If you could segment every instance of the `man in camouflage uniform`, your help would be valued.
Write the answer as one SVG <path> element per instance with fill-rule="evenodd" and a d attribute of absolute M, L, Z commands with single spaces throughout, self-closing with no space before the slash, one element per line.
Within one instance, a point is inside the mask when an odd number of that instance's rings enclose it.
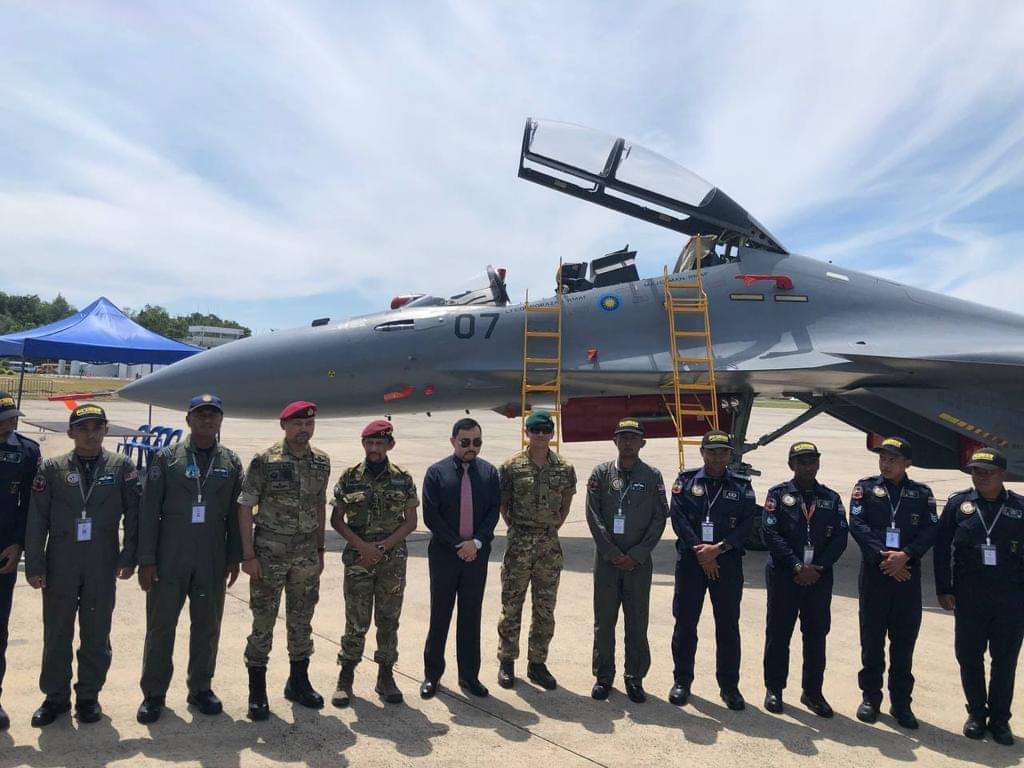
<path fill-rule="evenodd" d="M 339 707 L 347 706 L 351 701 L 354 671 L 362 656 L 371 618 L 375 616 L 377 631 L 377 649 L 373 658 L 379 666 L 375 690 L 386 703 L 401 703 L 403 697 L 394 680 L 393 668 L 398 656 L 398 626 L 406 582 L 407 551 L 405 539 L 416 528 L 418 500 L 415 482 L 410 474 L 386 457 L 395 444 L 391 422 L 376 420 L 367 425 L 361 433 L 365 459 L 342 473 L 334 489 L 332 525 L 348 543 L 343 553 L 346 626 L 338 658 L 341 669 L 332 703 Z"/>
<path fill-rule="evenodd" d="M 70 709 L 72 645 L 77 614 L 80 638 L 75 710 L 80 723 L 97 722 L 103 714 L 98 699 L 111 662 L 110 627 L 115 602 L 116 578 L 127 579 L 133 576 L 136 556 L 139 498 L 137 469 L 125 456 L 104 450 L 101 443 L 108 430 L 104 409 L 88 403 L 71 411 L 68 434 L 75 444 L 70 453 L 43 461 L 34 481 L 26 534 L 26 576 L 31 587 L 43 590 L 43 653 L 40 687 L 47 698 L 32 716 L 32 725 L 42 728 Z M 119 535 L 123 518 L 124 542 L 120 546 Z"/>
<path fill-rule="evenodd" d="M 17 432 L 18 416 L 23 415 L 17 407 L 15 399 L 8 392 L 0 392 L 0 686 L 2 686 L 6 668 L 6 652 L 8 641 L 8 627 L 18 566 L 24 546 L 26 521 L 30 501 L 32 481 L 37 471 L 40 458 L 39 444 Z M 9 717 L 0 706 L 0 732 L 9 729 Z"/>
<path fill-rule="evenodd" d="M 653 570 L 652 551 L 659 541 L 665 528 L 668 511 L 665 488 L 661 473 L 641 460 L 638 453 L 646 443 L 644 428 L 636 418 L 625 418 L 618 422 L 614 435 L 618 458 L 595 466 L 588 483 L 586 518 L 596 545 L 594 565 L 594 595 L 595 633 L 593 651 L 593 673 L 596 679 L 591 694 L 595 700 L 607 700 L 615 675 L 615 630 L 621 606 L 625 627 L 625 686 L 628 697 L 637 704 L 647 700 L 642 682 L 650 667 L 650 651 L 648 639 L 649 601 Z"/>
<path fill-rule="evenodd" d="M 249 675 L 249 718 L 264 721 L 270 716 L 266 690 L 266 672 L 282 590 L 286 597 L 286 620 L 290 673 L 283 696 L 303 706 L 316 709 L 323 707 L 323 698 L 312 688 L 307 671 L 313 648 L 311 622 L 318 599 L 320 575 L 323 569 L 326 493 L 330 470 L 329 456 L 308 444 L 315 430 L 316 404 L 301 400 L 285 406 L 278 417 L 286 437 L 252 459 L 237 501 L 243 558 L 242 568 L 250 576 L 250 605 L 254 620 L 244 655 Z"/>
<path fill-rule="evenodd" d="M 529 634 L 527 678 L 548 690 L 556 688 L 557 682 L 546 666 L 548 647 L 554 632 L 554 611 L 563 555 L 557 532 L 567 517 L 576 486 L 575 468 L 549 449 L 555 424 L 547 412 L 538 409 L 526 419 L 529 446 L 505 462 L 500 469 L 501 502 L 500 513 L 508 527 L 507 546 L 501 572 L 502 594 L 502 612 L 498 627 L 499 686 L 510 689 L 515 683 L 514 663 L 519 654 L 519 639 L 523 605 L 528 586 L 532 588 L 532 620 Z"/>
<path fill-rule="evenodd" d="M 192 398 L 186 418 L 191 434 L 183 441 L 162 449 L 152 460 L 145 486 L 141 518 L 138 555 L 140 587 L 146 592 L 147 627 L 140 685 L 145 697 L 137 712 L 137 720 L 146 725 L 160 718 L 171 676 L 175 632 L 184 600 L 188 597 L 191 617 L 187 701 L 209 716 L 221 713 L 223 705 L 210 688 L 215 669 L 226 586 L 233 584 L 239 573 L 241 544 L 236 502 L 241 489 L 243 473 L 238 455 L 217 443 L 224 413 L 221 398 L 207 394 Z"/>

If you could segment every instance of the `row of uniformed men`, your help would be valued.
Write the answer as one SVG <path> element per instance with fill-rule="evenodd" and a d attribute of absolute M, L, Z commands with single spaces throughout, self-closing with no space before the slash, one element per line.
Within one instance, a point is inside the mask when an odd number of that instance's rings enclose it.
<path fill-rule="evenodd" d="M 84 723 L 100 718 L 98 698 L 110 661 L 109 633 L 116 575 L 129 579 L 137 558 L 141 587 L 148 592 L 140 722 L 158 719 L 170 680 L 174 630 L 186 596 L 192 620 L 187 699 L 205 714 L 222 711 L 211 687 L 225 589 L 243 568 L 250 577 L 253 628 L 244 654 L 250 677 L 249 715 L 257 720 L 270 716 L 264 679 L 281 592 L 285 592 L 291 669 L 284 696 L 312 708 L 324 703 L 308 680 L 312 619 L 322 567 L 328 456 L 308 445 L 315 425 L 315 404 L 293 402 L 280 413 L 285 439 L 255 457 L 244 475 L 237 455 L 216 443 L 223 414 L 220 399 L 203 394 L 188 406 L 189 438 L 159 453 L 147 473 L 141 526 L 136 521 L 135 469 L 123 457 L 101 450 L 107 422 L 99 406 L 83 405 L 70 415 L 73 452 L 44 462 L 34 480 L 27 538 L 26 574 L 32 586 L 44 588 L 43 703 L 32 720 L 43 726 L 70 708 L 71 645 L 76 612 L 82 627 L 76 712 Z M 891 638 L 889 685 L 893 716 L 905 727 L 917 726 L 910 707 L 912 651 L 921 617 L 920 561 L 941 529 L 935 577 L 943 608 L 957 608 L 956 645 L 969 706 L 965 734 L 978 738 L 989 727 L 997 741 L 1010 742 L 1009 707 L 1021 630 L 1022 498 L 1002 488 L 1006 460 L 988 448 L 970 461 L 976 488 L 951 497 L 940 526 L 931 490 L 908 479 L 910 445 L 892 437 L 879 447 L 880 475 L 859 481 L 853 492 L 851 526 L 864 554 L 861 577 L 862 703 L 857 716 L 872 723 L 880 705 L 886 634 Z M 717 678 L 724 701 L 735 710 L 745 706 L 738 689 L 741 558 L 757 509 L 749 481 L 730 472 L 729 435 L 711 431 L 703 438 L 703 468 L 681 472 L 672 489 L 671 519 L 678 539 L 672 649 L 675 665 L 670 701 L 685 705 L 692 681 L 699 615 L 708 591 L 716 614 Z M 832 713 L 821 692 L 833 565 L 846 547 L 847 522 L 839 496 L 815 481 L 820 454 L 809 442 L 791 447 L 792 480 L 771 488 L 765 503 L 763 533 L 772 554 L 767 567 L 768 619 L 765 655 L 766 709 L 781 712 L 792 629 L 799 616 L 804 640 L 803 702 L 820 716 Z M 416 526 L 417 495 L 413 478 L 386 458 L 394 442 L 390 422 L 378 421 L 362 432 L 366 460 L 344 472 L 335 488 L 332 524 L 345 539 L 346 630 L 338 660 L 342 668 L 333 702 L 345 706 L 376 604 L 378 691 L 387 702 L 402 700 L 391 670 L 397 656 L 397 626 L 405 580 L 405 538 Z M 614 678 L 614 627 L 621 605 L 626 623 L 626 691 L 633 700 L 645 700 L 642 682 L 651 662 L 646 636 L 652 550 L 663 532 L 667 508 L 661 475 L 638 458 L 645 438 L 639 422 L 626 419 L 614 433 L 619 458 L 596 467 L 588 484 L 587 519 L 596 542 L 594 698 L 607 698 Z M 529 646 L 529 677 L 547 689 L 557 684 L 545 665 L 561 563 L 557 531 L 567 515 L 576 483 L 574 468 L 547 448 L 554 428 L 550 417 L 540 411 L 527 420 L 529 447 L 501 467 L 501 511 L 509 526 L 499 629 L 499 684 L 512 687 L 523 598 L 532 584 L 534 613 Z M 452 446 L 476 444 L 469 461 L 479 463 L 479 425 L 453 435 Z M 993 657 L 992 685 L 986 690 L 982 657 L 987 644 Z M 488 695 L 476 678 L 461 682 L 475 695 Z M 432 695 L 438 681 L 427 675 L 420 695 Z M 118 526 L 124 517 L 125 545 L 118 547 Z"/>

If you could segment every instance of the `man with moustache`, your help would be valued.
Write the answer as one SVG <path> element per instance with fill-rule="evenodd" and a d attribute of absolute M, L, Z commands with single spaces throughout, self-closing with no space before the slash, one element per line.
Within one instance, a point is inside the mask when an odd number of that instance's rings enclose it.
<path fill-rule="evenodd" d="M 31 487 L 40 459 L 39 444 L 17 432 L 18 417 L 24 415 L 18 410 L 15 399 L 8 392 L 0 392 L 0 690 L 3 683 L 6 667 L 6 652 L 8 641 L 8 627 L 18 566 L 25 543 L 25 529 L 31 494 Z M 8 730 L 10 722 L 7 713 L 0 706 L 0 731 Z"/>
<path fill-rule="evenodd" d="M 483 443 L 480 424 L 468 417 L 454 423 L 450 440 L 454 453 L 429 467 L 423 485 L 423 518 L 432 535 L 428 550 L 431 601 L 430 624 L 424 650 L 424 679 L 420 689 L 421 698 L 432 698 L 445 668 L 445 646 L 456 601 L 458 605 L 456 640 L 459 686 L 476 697 L 487 697 L 488 691 L 479 680 L 481 613 L 490 550 L 500 506 L 500 483 L 497 468 L 478 457 Z"/>
<path fill-rule="evenodd" d="M 343 472 L 334 489 L 332 526 L 348 543 L 343 553 L 346 626 L 337 660 L 341 667 L 332 705 L 345 708 L 351 701 L 355 669 L 361 659 L 371 621 L 375 618 L 377 629 L 377 648 L 373 656 L 379 667 L 375 690 L 385 703 L 402 703 L 403 696 L 394 679 L 393 667 L 398 657 L 398 626 L 406 582 L 407 550 L 405 540 L 416 528 L 418 500 L 415 482 L 409 473 L 389 460 L 388 453 L 395 445 L 392 424 L 385 420 L 375 420 L 362 429 L 361 438 L 365 459 Z"/>
<path fill-rule="evenodd" d="M 624 615 L 625 645 L 625 685 L 627 696 L 636 703 L 647 701 L 642 682 L 650 667 L 650 650 L 648 641 L 649 601 L 653 570 L 652 552 L 664 531 L 668 510 L 662 474 L 639 458 L 640 451 L 646 444 L 644 427 L 633 417 L 618 421 L 613 437 L 618 459 L 600 464 L 593 470 L 588 483 L 586 518 L 596 545 L 594 565 L 594 637 L 592 670 L 596 680 L 590 695 L 597 700 L 607 700 L 615 677 L 615 630 L 620 609 Z"/>
<path fill-rule="evenodd" d="M 858 680 L 864 698 L 855 715 L 863 722 L 875 723 L 882 700 L 882 685 L 885 666 L 885 641 L 889 638 L 889 663 L 888 684 L 891 714 L 902 728 L 917 729 L 918 722 L 911 708 L 914 679 L 912 672 L 913 654 L 922 619 L 921 560 L 934 543 L 938 521 L 934 495 L 928 486 L 911 480 L 906 473 L 912 463 L 912 446 L 903 437 L 887 437 L 877 448 L 880 474 L 860 479 L 853 489 L 850 514 L 850 532 L 862 551 L 862 564 L 859 579 L 859 614 L 862 666 Z"/>
<path fill-rule="evenodd" d="M 250 577 L 250 605 L 253 615 L 252 631 L 246 644 L 245 661 L 249 675 L 249 717 L 254 720 L 267 720 L 270 713 L 266 690 L 266 672 L 282 590 L 286 595 L 286 621 L 290 674 L 284 690 L 285 698 L 307 708 L 321 709 L 324 701 L 309 682 L 308 668 L 313 649 L 311 622 L 319 596 L 320 575 L 323 569 L 326 498 L 331 463 L 327 454 L 309 445 L 315 430 L 316 404 L 298 400 L 285 406 L 278 417 L 285 438 L 252 458 L 237 500 L 244 572 Z"/>
<path fill-rule="evenodd" d="M 670 512 L 673 528 L 678 536 L 673 613 L 675 620 L 672 642 L 675 681 L 669 693 L 669 701 L 678 706 L 685 705 L 690 696 L 698 640 L 697 629 L 706 594 L 710 593 L 714 613 L 716 634 L 716 675 L 721 697 L 729 709 L 739 711 L 746 707 L 738 687 L 741 652 L 739 621 L 744 578 L 742 566 L 744 543 L 752 528 L 756 501 L 749 479 L 734 474 L 728 467 L 733 453 L 729 433 L 711 429 L 702 437 L 701 452 L 703 468 L 681 471 L 673 487 Z"/>
<path fill-rule="evenodd" d="M 107 419 L 103 408 L 87 403 L 72 410 L 67 434 L 75 444 L 69 453 L 43 461 L 33 481 L 31 501 L 26 531 L 26 578 L 33 588 L 43 590 L 43 653 L 40 687 L 46 698 L 32 716 L 32 726 L 44 727 L 70 709 L 72 649 L 76 617 L 79 624 L 78 676 L 75 709 L 79 723 L 95 723 L 103 716 L 98 699 L 111 663 L 110 626 L 115 603 L 116 579 L 130 579 L 135 569 L 139 511 L 138 471 L 127 457 L 103 449 L 102 442 L 107 433 Z M 122 520 L 124 527 L 123 546 L 119 540 Z"/>
<path fill-rule="evenodd" d="M 184 601 L 188 598 L 191 618 L 187 701 L 205 715 L 219 715 L 223 705 L 211 689 L 217 654 L 226 588 L 238 577 L 241 545 L 236 502 L 241 491 L 243 472 L 239 456 L 217 442 L 223 418 L 223 402 L 215 395 L 205 394 L 192 397 L 185 420 L 191 432 L 185 440 L 164 448 L 152 460 L 145 485 L 140 523 L 138 560 L 140 586 L 146 594 L 146 634 L 141 682 L 144 699 L 137 712 L 137 720 L 146 725 L 160 718 L 171 677 L 175 631 Z"/>
<path fill-rule="evenodd" d="M 975 450 L 966 468 L 971 474 L 973 487 L 949 496 L 939 522 L 934 557 L 936 589 L 941 607 L 955 613 L 955 654 L 959 665 L 968 714 L 963 731 L 968 738 L 982 739 L 986 726 L 997 743 L 1008 746 L 1015 743 L 1009 724 L 1018 657 L 1024 635 L 1024 497 L 1005 488 L 1007 464 L 1005 456 L 993 447 Z M 987 648 L 991 659 L 990 678 L 986 687 L 984 656 Z"/>

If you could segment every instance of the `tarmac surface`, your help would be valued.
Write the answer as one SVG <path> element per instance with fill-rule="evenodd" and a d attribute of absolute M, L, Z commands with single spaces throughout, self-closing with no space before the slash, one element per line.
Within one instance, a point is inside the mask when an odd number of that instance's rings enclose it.
<path fill-rule="evenodd" d="M 925 613 L 915 659 L 915 710 L 922 724 L 918 732 L 899 731 L 883 704 L 883 715 L 874 727 L 857 722 L 859 653 L 856 580 L 861 556 L 853 541 L 837 567 L 825 691 L 837 715 L 822 721 L 799 705 L 800 639 L 795 632 L 784 716 L 763 711 L 762 659 L 766 606 L 763 551 L 745 557 L 746 590 L 742 608 L 743 657 L 740 686 L 748 701 L 746 712 L 729 712 L 719 698 L 714 676 L 714 629 L 709 605 L 702 618 L 694 696 L 684 709 L 669 705 L 674 544 L 670 525 L 656 551 L 650 634 L 654 664 L 645 682 L 649 701 L 634 705 L 622 692 L 621 677 L 608 702 L 591 700 L 592 580 L 593 545 L 584 518 L 584 487 L 594 464 L 615 457 L 610 443 L 565 444 L 563 454 L 578 467 L 579 491 L 561 535 L 565 558 L 549 664 L 561 687 L 549 693 L 525 681 L 525 660 L 514 690 L 497 687 L 496 632 L 505 531 L 500 522 L 492 554 L 483 613 L 483 681 L 492 692 L 488 699 L 469 699 L 455 686 L 454 626 L 448 642 L 448 671 L 437 698 L 423 702 L 418 695 L 429 606 L 426 554 L 429 533 L 422 524 L 410 538 L 410 557 L 396 677 L 407 699 L 403 705 L 385 705 L 374 695 L 373 635 L 368 636 L 366 662 L 357 668 L 354 705 L 346 709 L 304 710 L 281 696 L 288 670 L 283 618 L 278 622 L 268 678 L 272 717 L 258 725 L 246 719 L 247 681 L 242 654 L 251 623 L 245 574 L 228 593 L 214 690 L 225 703 L 225 714 L 209 718 L 186 706 L 187 610 L 183 611 L 176 647 L 177 670 L 161 720 L 145 727 L 135 721 L 144 630 L 144 597 L 135 580 L 120 582 L 112 637 L 113 665 L 101 699 L 105 715 L 98 724 L 82 725 L 67 716 L 41 731 L 29 726 L 30 715 L 43 699 L 37 687 L 41 649 L 41 600 L 20 574 L 15 596 L 3 704 L 13 721 L 9 732 L 0 734 L 0 768 L 11 766 L 358 766 L 438 765 L 663 766 L 691 760 L 705 766 L 828 764 L 834 768 L 906 764 L 1011 766 L 1022 763 L 1024 742 L 1008 748 L 963 738 L 964 702 L 953 651 L 953 617 L 936 606 L 929 556 L 924 577 Z M 819 479 L 847 498 L 856 479 L 877 472 L 877 458 L 865 450 L 864 435 L 821 415 L 797 431 L 748 457 L 764 473 L 753 481 L 760 501 L 770 486 L 789 477 L 785 459 L 790 438 L 815 440 L 824 454 Z M 341 537 L 329 530 L 327 558 L 314 625 L 316 649 L 309 672 L 315 687 L 329 700 L 337 677 L 336 655 L 343 626 Z M 449 452 L 450 426 L 462 412 L 394 417 L 397 445 L 390 456 L 420 481 L 427 466 Z M 313 442 L 332 456 L 332 484 L 342 469 L 360 460 L 359 431 L 368 418 L 321 420 Z M 277 422 L 227 418 L 223 430 L 223 441 L 244 460 L 282 435 Z M 519 423 L 489 412 L 472 413 L 483 425 L 483 457 L 497 464 L 518 448 Z M 953 471 L 910 470 L 914 479 L 931 484 L 941 506 L 947 495 L 970 484 L 966 475 Z M 674 440 L 651 440 L 642 455 L 672 482 L 677 461 Z M 756 408 L 751 422 L 750 439 L 779 426 L 798 413 L 790 409 Z M 148 420 L 145 406 L 115 401 L 105 405 L 112 422 L 133 427 Z M 23 410 L 33 419 L 64 419 L 67 412 L 61 403 L 29 402 Z M 71 449 L 64 434 L 47 434 L 42 443 L 44 457 Z M 183 413 L 155 409 L 155 423 L 184 426 Z M 1017 731 L 1024 736 L 1024 718 L 1016 718 Z M 1024 706 L 1019 678 L 1016 703 Z M 700 461 L 695 451 L 686 463 Z"/>

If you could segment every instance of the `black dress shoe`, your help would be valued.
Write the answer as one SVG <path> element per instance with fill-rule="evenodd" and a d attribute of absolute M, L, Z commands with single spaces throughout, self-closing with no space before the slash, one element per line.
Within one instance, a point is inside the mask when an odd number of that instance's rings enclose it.
<path fill-rule="evenodd" d="M 193 693 L 189 693 L 187 697 L 187 703 L 197 707 L 202 714 L 211 716 L 222 713 L 223 707 L 221 700 L 210 690 L 206 690 Z"/>
<path fill-rule="evenodd" d="M 141 724 L 152 724 L 158 720 L 162 712 L 165 702 L 165 697 L 161 696 L 145 697 L 138 708 L 136 716 L 137 721 Z"/>
<path fill-rule="evenodd" d="M 857 719 L 868 724 L 873 724 L 877 721 L 878 713 L 878 706 L 868 701 L 862 701 L 856 712 Z"/>
<path fill-rule="evenodd" d="M 805 705 L 808 709 L 816 715 L 823 718 L 832 718 L 834 713 L 832 708 L 822 694 L 818 693 L 811 693 L 803 692 L 800 699 L 801 703 Z"/>
<path fill-rule="evenodd" d="M 899 726 L 909 730 L 915 730 L 919 728 L 919 722 L 908 704 L 901 706 L 894 706 L 890 709 L 890 713 L 896 721 Z"/>
<path fill-rule="evenodd" d="M 9 717 L 0 705 L 0 731 L 5 731 L 9 729 L 10 725 L 10 721 Z"/>
<path fill-rule="evenodd" d="M 459 679 L 458 683 L 461 689 L 474 696 L 480 698 L 485 698 L 489 696 L 489 690 L 478 680 L 473 680 Z"/>
<path fill-rule="evenodd" d="M 969 715 L 963 727 L 963 734 L 968 738 L 976 740 L 980 740 L 984 737 L 985 729 L 985 721 L 983 716 Z"/>
<path fill-rule="evenodd" d="M 102 710 L 97 699 L 77 699 L 75 705 L 75 709 L 76 717 L 80 723 L 94 723 L 99 721 L 102 716 Z"/>
<path fill-rule="evenodd" d="M 677 682 L 671 688 L 668 695 L 668 699 L 671 704 L 678 706 L 683 706 L 687 703 L 690 696 L 690 686 L 682 683 Z"/>
<path fill-rule="evenodd" d="M 596 700 L 602 701 L 608 699 L 611 689 L 611 684 L 599 681 L 593 685 L 591 692 L 591 697 Z"/>
<path fill-rule="evenodd" d="M 737 711 L 741 711 L 745 709 L 745 701 L 742 695 L 737 689 L 727 690 L 722 689 L 720 695 L 722 700 L 730 710 Z"/>
<path fill-rule="evenodd" d="M 502 688 L 509 689 L 513 688 L 515 684 L 514 661 L 508 660 L 500 662 L 498 677 L 498 683 Z"/>
<path fill-rule="evenodd" d="M 635 703 L 642 703 L 646 702 L 647 696 L 642 685 L 642 681 L 637 679 L 625 678 L 625 684 L 626 692 L 629 699 Z"/>
<path fill-rule="evenodd" d="M 546 690 L 553 690 L 557 688 L 557 682 L 544 663 L 534 663 L 530 662 L 527 668 L 527 675 L 529 679 Z"/>
<path fill-rule="evenodd" d="M 1011 729 L 1007 723 L 994 723 L 990 722 L 988 728 L 992 735 L 994 741 L 1001 745 L 1012 746 L 1015 742 Z"/>
<path fill-rule="evenodd" d="M 776 691 L 768 688 L 765 695 L 764 704 L 764 708 L 768 711 L 775 714 L 781 714 L 784 710 L 783 700 L 781 691 Z"/>
<path fill-rule="evenodd" d="M 428 699 L 432 698 L 436 695 L 438 683 L 436 681 L 428 679 L 424 679 L 419 690 L 420 697 L 423 699 Z"/>
<path fill-rule="evenodd" d="M 59 715 L 66 713 L 70 710 L 70 701 L 58 702 L 47 698 L 38 709 L 33 714 L 31 720 L 32 727 L 44 727 L 54 722 Z"/>

